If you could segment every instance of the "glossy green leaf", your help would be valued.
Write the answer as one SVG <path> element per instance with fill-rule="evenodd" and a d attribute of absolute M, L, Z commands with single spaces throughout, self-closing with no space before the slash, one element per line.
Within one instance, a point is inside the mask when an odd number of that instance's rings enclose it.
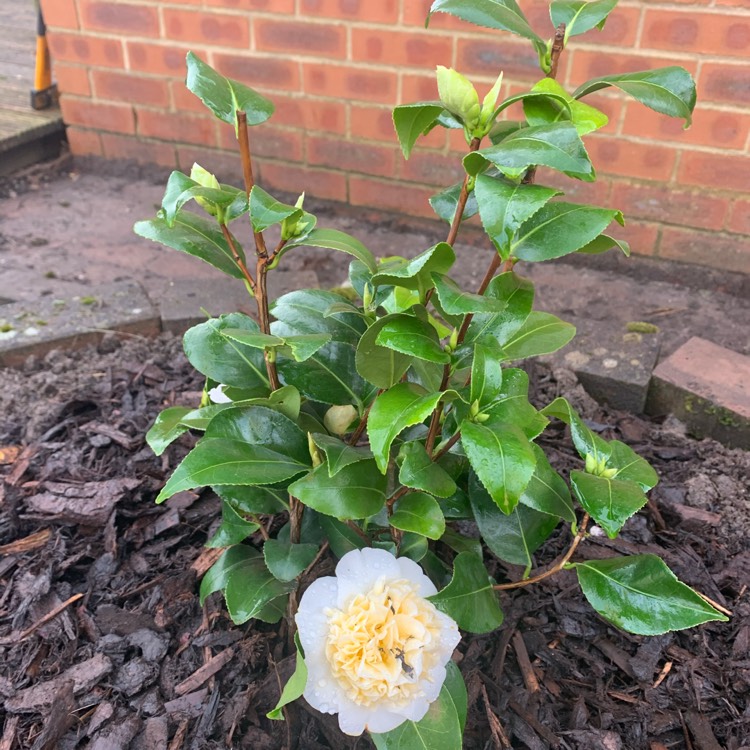
<path fill-rule="evenodd" d="M 620 480 L 637 482 L 644 491 L 651 490 L 658 482 L 658 475 L 651 465 L 628 446 L 620 441 L 609 441 L 610 455 L 606 463 L 606 468 L 612 468 L 617 470 L 613 478 Z"/>
<path fill-rule="evenodd" d="M 358 447 L 352 446 L 336 437 L 319 433 L 313 433 L 312 438 L 316 445 L 325 452 L 327 460 L 326 464 L 328 468 L 329 475 L 333 476 L 348 465 L 373 458 L 371 451 L 365 447 Z"/>
<path fill-rule="evenodd" d="M 270 349 L 284 345 L 284 339 L 257 331 L 251 331 L 243 329 L 227 328 L 221 329 L 221 335 L 245 345 L 259 349 Z"/>
<path fill-rule="evenodd" d="M 572 440 L 579 454 L 583 458 L 590 454 L 597 462 L 602 458 L 608 459 L 611 453 L 611 449 L 608 443 L 590 430 L 565 398 L 559 397 L 542 410 L 542 414 L 559 419 L 570 426 Z"/>
<path fill-rule="evenodd" d="M 533 311 L 528 317 L 522 326 L 504 346 L 506 356 L 511 360 L 519 360 L 554 352 L 562 348 L 574 338 L 577 329 L 571 324 L 563 321 L 551 314 L 537 311 Z"/>
<path fill-rule="evenodd" d="M 475 344 L 471 372 L 470 395 L 470 402 L 479 404 L 480 410 L 489 405 L 501 394 L 503 379 L 503 370 L 501 364 L 502 357 L 498 357 L 496 350 L 485 344 Z"/>
<path fill-rule="evenodd" d="M 468 459 L 482 484 L 500 509 L 507 514 L 515 508 L 532 477 L 536 463 L 536 456 L 529 441 L 519 427 L 512 424 L 496 425 L 492 430 L 484 426 L 466 421 L 461 424 L 461 442 Z"/>
<path fill-rule="evenodd" d="M 203 606 L 207 597 L 211 594 L 224 589 L 232 573 L 242 569 L 243 565 L 260 558 L 260 553 L 253 548 L 245 545 L 235 545 L 226 550 L 209 569 L 202 578 L 199 593 L 200 606 Z"/>
<path fill-rule="evenodd" d="M 462 488 L 457 488 L 456 492 L 448 498 L 437 498 L 446 519 L 458 519 L 460 520 L 472 518 L 472 512 L 468 496 Z"/>
<path fill-rule="evenodd" d="M 461 629 L 474 633 L 483 633 L 492 631 L 503 623 L 503 614 L 498 604 L 497 597 L 482 558 L 468 552 L 462 552 L 455 558 L 453 576 L 449 584 L 436 594 L 428 598 L 439 609 L 454 619 Z"/>
<path fill-rule="evenodd" d="M 573 470 L 570 474 L 571 486 L 579 502 L 610 538 L 615 538 L 626 521 L 647 503 L 647 498 L 642 488 L 635 482 L 608 478 Z"/>
<path fill-rule="evenodd" d="M 467 707 L 467 693 L 460 671 L 450 660 L 446 666 L 446 679 L 436 700 L 431 704 L 427 713 L 419 722 L 406 721 L 390 732 L 370 735 L 377 750 L 456 750 L 462 746 L 462 737 L 466 719 Z"/>
<path fill-rule="evenodd" d="M 439 505 L 433 497 L 423 492 L 410 492 L 398 500 L 394 505 L 393 512 L 389 519 L 391 526 L 402 531 L 412 532 L 433 539 L 439 539 L 445 531 L 445 520 Z"/>
<path fill-rule="evenodd" d="M 301 697 L 303 694 L 307 683 L 308 675 L 308 671 L 304 659 L 298 633 L 296 633 L 294 638 L 296 649 L 295 666 L 295 670 L 284 686 L 279 700 L 276 706 L 266 714 L 267 718 L 274 720 L 284 720 L 282 708 Z"/>
<path fill-rule="evenodd" d="M 410 314 L 398 314 L 391 317 L 381 326 L 376 338 L 375 343 L 409 356 L 441 364 L 448 364 L 451 358 L 449 354 L 442 349 L 436 330 L 427 322 Z"/>
<path fill-rule="evenodd" d="M 472 554 L 481 558 L 484 554 L 481 539 L 460 535 L 449 525 L 440 541 L 445 544 L 458 553 L 467 552 Z M 473 511 L 470 516 L 473 518 Z"/>
<path fill-rule="evenodd" d="M 271 484 L 286 480 L 307 470 L 308 466 L 285 455 L 259 445 L 251 445 L 241 441 L 223 438 L 203 438 L 177 467 L 157 497 L 155 502 L 160 503 L 180 491 L 211 485 L 258 485 Z"/>
<path fill-rule="evenodd" d="M 402 444 L 397 461 L 400 465 L 399 474 L 399 481 L 405 486 L 445 498 L 452 496 L 456 490 L 456 484 L 447 472 L 439 465 L 431 460 L 423 444 L 417 441 Z"/>
<path fill-rule="evenodd" d="M 137 222 L 133 228 L 135 234 L 198 258 L 211 265 L 226 274 L 235 278 L 244 279 L 244 276 L 235 262 L 231 251 L 221 231 L 213 220 L 185 211 L 176 216 L 171 227 L 163 217 Z M 243 261 L 244 253 L 239 242 L 234 238 L 234 245 Z"/>
<path fill-rule="evenodd" d="M 333 517 L 319 513 L 318 520 L 332 551 L 337 558 L 343 557 L 346 553 L 355 549 L 361 549 L 365 544 L 364 539 L 347 525 Z"/>
<path fill-rule="evenodd" d="M 601 111 L 572 97 L 558 82 L 546 76 L 535 85 L 531 90 L 545 96 L 530 97 L 524 100 L 524 113 L 530 126 L 539 126 L 569 120 L 575 126 L 578 133 L 582 136 L 604 127 L 608 124 L 608 117 Z"/>
<path fill-rule="evenodd" d="M 268 379 L 262 351 L 228 339 L 221 335 L 222 329 L 229 328 L 246 330 L 251 333 L 258 333 L 259 329 L 254 320 L 239 312 L 211 319 L 189 329 L 184 335 L 183 346 L 188 360 L 198 371 L 217 382 L 249 390 L 260 395 L 266 395 L 268 391 Z"/>
<path fill-rule="evenodd" d="M 222 520 L 221 524 L 214 535 L 207 541 L 205 546 L 216 548 L 228 547 L 240 543 L 259 529 L 258 524 L 247 520 L 226 500 L 222 498 L 221 504 L 222 508 Z"/>
<path fill-rule="evenodd" d="M 601 234 L 593 240 L 577 250 L 576 252 L 583 254 L 599 254 L 607 251 L 615 247 L 620 249 L 626 257 L 630 256 L 631 252 L 629 243 L 610 236 L 606 234 Z"/>
<path fill-rule="evenodd" d="M 595 172 L 584 146 L 574 125 L 566 122 L 525 128 L 511 134 L 498 144 L 469 154 L 463 159 L 464 166 L 469 175 L 478 175 L 490 163 L 508 178 L 516 180 L 521 178 L 532 165 L 545 166 L 581 180 L 591 182 L 595 180 Z"/>
<path fill-rule="evenodd" d="M 410 260 L 400 258 L 389 262 L 382 265 L 379 270 L 372 278 L 373 283 L 377 285 L 395 285 L 423 292 L 432 287 L 431 273 L 445 274 L 449 271 L 455 261 L 455 253 L 448 243 L 441 242 Z"/>
<path fill-rule="evenodd" d="M 553 24 L 556 28 L 561 24 L 565 24 L 565 41 L 571 36 L 582 34 L 596 27 L 602 30 L 608 16 L 615 7 L 619 0 L 552 0 L 550 7 L 550 16 Z"/>
<path fill-rule="evenodd" d="M 182 423 L 182 419 L 193 410 L 188 407 L 168 407 L 160 412 L 155 421 L 146 434 L 146 442 L 157 456 L 161 455 L 172 442 L 189 429 Z"/>
<path fill-rule="evenodd" d="M 575 252 L 589 243 L 604 231 L 613 220 L 624 223 L 621 212 L 615 210 L 555 201 L 542 207 L 518 229 L 517 235 L 511 244 L 511 253 L 522 260 L 536 262 L 560 257 Z"/>
<path fill-rule="evenodd" d="M 398 552 L 398 556 L 402 557 L 406 557 L 416 562 L 421 562 L 429 550 L 428 541 L 426 537 L 416 533 L 410 532 L 402 532 L 401 541 L 397 551 L 393 551 L 393 555 Z"/>
<path fill-rule="evenodd" d="M 560 194 L 559 190 L 532 184 L 511 183 L 501 178 L 479 174 L 476 179 L 475 192 L 481 219 L 485 230 L 505 259 L 510 255 L 511 241 L 522 224 L 536 213 L 553 197 Z"/>
<path fill-rule="evenodd" d="M 371 408 L 367 429 L 371 448 L 380 471 L 385 474 L 388 464 L 391 445 L 400 432 L 407 427 L 420 423 L 427 419 L 443 396 L 442 392 L 428 393 L 418 385 L 411 383 L 399 383 L 378 396 Z"/>
<path fill-rule="evenodd" d="M 286 490 L 272 487 L 245 485 L 215 485 L 211 487 L 222 500 L 227 502 L 241 512 L 253 514 L 273 514 L 288 511 L 288 494 Z"/>
<path fill-rule="evenodd" d="M 271 226 L 279 224 L 285 219 L 297 213 L 301 216 L 302 210 L 293 206 L 282 203 L 255 184 L 251 189 L 249 203 L 249 214 L 254 232 L 262 232 Z"/>
<path fill-rule="evenodd" d="M 245 85 L 220 75 L 190 51 L 187 55 L 187 71 L 186 86 L 193 93 L 221 120 L 237 127 L 237 112 L 241 111 L 246 113 L 248 125 L 257 125 L 265 121 L 273 114 L 274 106 L 270 101 Z"/>
<path fill-rule="evenodd" d="M 696 89 L 694 79 L 683 67 L 671 66 L 647 71 L 600 77 L 589 80 L 573 92 L 573 96 L 577 99 L 607 87 L 615 87 L 625 92 L 646 106 L 660 113 L 685 120 L 685 128 L 691 124 L 692 113 L 696 103 Z"/>
<path fill-rule="evenodd" d="M 503 372 L 503 381 L 499 390 L 492 399 L 485 402 L 482 406 L 482 411 L 490 415 L 490 419 L 484 425 L 492 429 L 498 423 L 509 423 L 518 426 L 529 440 L 536 438 L 544 429 L 548 423 L 548 419 L 531 404 L 528 397 L 529 385 L 528 373 L 518 368 L 505 368 Z M 502 429 L 502 424 L 498 424 L 497 429 Z"/>
<path fill-rule="evenodd" d="M 481 535 L 488 548 L 499 558 L 508 562 L 525 567 L 525 576 L 527 576 L 533 564 L 532 555 L 550 535 L 559 522 L 559 518 L 537 511 L 523 504 L 517 504 L 510 514 L 503 514 L 476 477 L 472 473 L 469 484 L 469 495 L 475 519 Z"/>
<path fill-rule="evenodd" d="M 289 486 L 289 493 L 317 512 L 334 517 L 340 520 L 361 519 L 376 515 L 384 505 L 386 489 L 386 478 L 379 471 L 374 461 L 369 460 L 350 464 L 331 477 L 325 465 L 318 466 L 311 472 Z"/>
<path fill-rule="evenodd" d="M 175 170 L 169 176 L 162 201 L 162 216 L 169 227 L 173 226 L 175 217 L 182 206 L 188 199 L 183 197 L 185 193 L 189 188 L 197 186 L 199 184 L 187 175 L 179 171 Z"/>
<path fill-rule="evenodd" d="M 276 579 L 283 581 L 293 581 L 303 572 L 314 559 L 318 551 L 318 547 L 314 544 L 295 544 L 275 539 L 269 539 L 264 543 L 263 554 L 267 567 Z"/>
<path fill-rule="evenodd" d="M 502 311 L 505 307 L 505 302 L 493 298 L 464 291 L 454 280 L 447 276 L 433 273 L 432 280 L 442 308 L 447 313 L 453 315 L 461 315 L 477 313 L 490 313 Z"/>
<path fill-rule="evenodd" d="M 640 635 L 656 635 L 671 631 L 685 629 L 710 621 L 728 621 L 726 617 L 710 605 L 685 584 L 681 583 L 661 559 L 654 555 L 640 555 L 587 561 L 574 564 L 583 593 L 596 611 L 619 628 Z"/>
<path fill-rule="evenodd" d="M 520 500 L 521 503 L 540 512 L 563 519 L 574 524 L 576 519 L 570 492 L 566 483 L 563 479 L 552 467 L 542 449 L 537 445 L 532 443 L 532 448 L 537 458 L 535 471 Z"/>
<path fill-rule="evenodd" d="M 409 158 L 412 149 L 420 136 L 427 133 L 435 124 L 439 115 L 443 112 L 443 105 L 438 102 L 422 102 L 394 107 L 393 113 L 393 122 L 405 160 Z"/>
<path fill-rule="evenodd" d="M 449 224 L 451 224 L 456 212 L 462 188 L 462 183 L 457 183 L 432 196 L 429 200 L 430 204 L 437 216 Z M 462 216 L 462 221 L 470 218 L 477 214 L 478 208 L 474 190 L 469 195 Z"/>
<path fill-rule="evenodd" d="M 352 256 L 364 264 L 371 273 L 376 273 L 377 265 L 374 257 L 361 241 L 354 237 L 339 230 L 327 228 L 317 228 L 300 238 L 292 241 L 285 247 L 284 251 L 296 247 L 314 247 L 335 250 Z"/>
<path fill-rule="evenodd" d="M 400 316 L 396 314 L 382 317 L 375 321 L 362 336 L 357 347 L 355 363 L 357 371 L 362 377 L 379 388 L 387 389 L 399 382 L 408 369 L 412 362 L 412 357 L 387 347 L 378 345 L 376 341 L 383 327 Z"/>

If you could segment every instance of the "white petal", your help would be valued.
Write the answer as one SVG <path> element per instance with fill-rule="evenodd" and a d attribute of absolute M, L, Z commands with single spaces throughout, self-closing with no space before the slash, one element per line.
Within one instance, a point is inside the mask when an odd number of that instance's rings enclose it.
<path fill-rule="evenodd" d="M 406 721 L 410 717 L 390 711 L 385 708 L 372 708 L 367 719 L 366 728 L 370 733 L 383 733 L 391 731 Z"/>
<path fill-rule="evenodd" d="M 420 681 L 420 685 L 425 692 L 425 700 L 430 703 L 437 699 L 446 677 L 446 668 L 442 665 L 432 667 L 428 674 L 424 675 Z"/>
<path fill-rule="evenodd" d="M 402 720 L 410 720 L 416 722 L 420 721 L 427 713 L 432 701 L 425 698 L 421 698 L 413 701 L 401 710 Z"/>
<path fill-rule="evenodd" d="M 438 610 L 436 614 L 441 626 L 439 651 L 442 657 L 442 663 L 447 663 L 456 647 L 460 641 L 461 637 L 457 624 L 454 620 L 444 613 Z"/>
<path fill-rule="evenodd" d="M 410 559 L 405 557 L 401 557 L 397 559 L 400 570 L 401 576 L 409 580 L 418 586 L 417 592 L 421 596 L 426 598 L 437 593 L 437 589 L 430 579 L 425 575 L 422 569 L 417 563 Z"/>
<path fill-rule="evenodd" d="M 325 612 L 328 608 L 335 608 L 338 588 L 336 579 L 332 577 L 323 577 L 315 580 L 302 595 L 295 618 L 306 660 L 319 654 L 323 654 L 328 633 L 328 618 Z"/>
<path fill-rule="evenodd" d="M 224 394 L 224 388 L 226 387 L 223 383 L 213 388 L 208 391 L 208 394 L 210 401 L 217 404 L 222 403 L 232 403 L 232 400 L 228 396 Z"/>
<path fill-rule="evenodd" d="M 360 550 L 353 550 L 344 555 L 337 565 L 335 570 L 338 582 L 338 607 L 344 609 L 353 596 L 370 591 L 381 577 L 390 580 L 402 577 L 397 560 L 392 554 L 384 550 L 366 547 Z"/>
<path fill-rule="evenodd" d="M 345 694 L 331 673 L 330 665 L 326 658 L 309 658 L 306 654 L 305 661 L 308 671 L 308 676 L 303 696 L 312 707 L 323 713 L 334 714 L 339 712 L 342 701 L 346 699 Z"/>
<path fill-rule="evenodd" d="M 365 708 L 356 704 L 349 699 L 344 697 L 340 704 L 338 720 L 341 731 L 348 735 L 355 736 L 361 735 L 364 731 L 371 713 L 371 709 Z"/>

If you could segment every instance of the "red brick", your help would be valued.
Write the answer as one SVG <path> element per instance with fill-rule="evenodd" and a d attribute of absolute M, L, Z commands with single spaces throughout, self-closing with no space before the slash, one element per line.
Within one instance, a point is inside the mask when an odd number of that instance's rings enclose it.
<path fill-rule="evenodd" d="M 270 190 L 284 191 L 296 195 L 304 191 L 308 197 L 330 200 L 347 201 L 346 176 L 340 172 L 318 169 L 310 169 L 265 161 L 261 161 L 259 167 L 260 178 L 264 187 Z"/>
<path fill-rule="evenodd" d="M 42 0 L 41 5 L 44 20 L 47 27 L 52 28 L 79 29 L 78 17 L 75 4 L 75 0 Z"/>
<path fill-rule="evenodd" d="M 388 30 L 375 30 L 363 28 L 352 28 L 352 51 L 354 60 L 376 64 L 416 67 L 426 67 L 434 70 L 436 65 L 450 63 L 453 43 L 450 38 L 424 34 L 404 33 Z"/>
<path fill-rule="evenodd" d="M 209 111 L 199 98 L 186 88 L 183 80 L 174 80 L 170 82 L 172 107 L 175 110 L 179 112 L 191 112 L 205 114 Z"/>
<path fill-rule="evenodd" d="M 98 155 L 102 155 L 102 148 L 99 133 L 72 126 L 66 127 L 66 135 L 71 152 L 74 156 Z"/>
<path fill-rule="evenodd" d="M 438 92 L 435 72 L 430 75 L 423 75 L 406 72 L 402 74 L 401 99 L 401 103 L 411 103 L 421 101 L 433 101 L 438 99 Z"/>
<path fill-rule="evenodd" d="M 303 131 L 270 127 L 264 124 L 258 127 L 251 127 L 249 133 L 252 157 L 265 157 L 294 162 L 301 162 L 303 158 L 303 146 L 305 135 Z M 238 152 L 238 146 L 234 128 L 227 124 L 221 123 L 219 134 L 219 147 L 226 150 Z"/>
<path fill-rule="evenodd" d="M 652 57 L 648 53 L 630 54 L 613 53 L 599 50 L 593 51 L 576 49 L 571 52 L 572 62 L 569 79 L 575 82 L 575 87 L 591 78 L 607 75 L 611 75 L 648 70 L 675 65 L 683 66 L 695 77 L 697 69 L 696 60 L 667 57 Z"/>
<path fill-rule="evenodd" d="M 192 145 L 186 145 L 178 144 L 176 147 L 178 168 L 185 173 L 189 173 L 193 164 L 197 162 L 210 172 L 216 175 L 220 182 L 227 184 L 232 184 L 238 187 L 243 186 L 243 180 L 241 164 L 237 158 L 236 150 L 229 152 Z"/>
<path fill-rule="evenodd" d="M 168 84 L 163 79 L 143 76 L 136 76 L 129 73 L 101 70 L 93 70 L 91 74 L 96 98 L 107 100 L 123 101 L 160 107 L 168 107 L 170 103 Z"/>
<path fill-rule="evenodd" d="M 213 57 L 213 65 L 221 74 L 239 81 L 252 87 L 259 87 L 267 89 L 299 90 L 301 77 L 298 62 L 287 58 L 248 56 L 215 53 Z"/>
<path fill-rule="evenodd" d="M 727 227 L 729 231 L 750 235 L 750 200 L 736 200 L 731 207 L 731 212 Z"/>
<path fill-rule="evenodd" d="M 750 45 L 750 18 L 746 15 L 733 15 L 729 12 L 715 13 L 653 9 L 648 9 L 645 16 L 642 46 L 660 49 L 734 56 L 746 56 Z"/>
<path fill-rule="evenodd" d="M 295 127 L 308 131 L 321 131 L 342 134 L 346 133 L 346 106 L 343 102 L 312 99 L 306 96 L 292 98 L 288 97 L 276 96 L 274 102 L 276 109 L 272 119 L 274 124 Z"/>
<path fill-rule="evenodd" d="M 171 8 L 163 8 L 164 23 L 167 39 L 188 42 L 196 42 L 210 45 L 243 48 L 249 47 L 249 23 L 246 15 L 238 14 L 227 14 Z"/>
<path fill-rule="evenodd" d="M 481 28 L 446 13 L 438 12 L 432 15 L 429 22 L 429 28 L 431 32 L 442 31 L 477 31 Z M 423 29 L 433 0 L 410 0 L 404 3 L 403 16 L 403 22 L 405 26 L 417 26 Z"/>
<path fill-rule="evenodd" d="M 695 110 L 691 127 L 685 131 L 682 120 L 663 115 L 633 102 L 629 102 L 622 132 L 625 134 L 651 138 L 660 142 L 671 142 L 709 146 L 720 148 L 743 149 L 750 133 L 750 118 L 743 114 L 714 110 L 704 107 L 699 107 Z"/>
<path fill-rule="evenodd" d="M 171 144 L 160 142 L 149 142 L 135 137 L 112 134 L 102 133 L 101 137 L 104 156 L 111 159 L 130 159 L 145 164 L 156 164 L 172 168 L 177 166 L 175 150 Z"/>
<path fill-rule="evenodd" d="M 637 185 L 627 182 L 615 184 L 610 204 L 624 212 L 627 218 L 634 217 L 705 229 L 719 229 L 723 227 L 728 207 L 728 199 L 703 192 L 677 190 L 667 186 Z"/>
<path fill-rule="evenodd" d="M 414 151 L 408 161 L 402 162 L 399 177 L 404 180 L 435 186 L 441 190 L 450 185 L 462 181 L 465 174 L 460 158 L 453 155 L 449 156 L 426 152 Z"/>
<path fill-rule="evenodd" d="M 176 114 L 162 111 L 139 108 L 137 112 L 138 134 L 148 138 L 154 138 L 168 141 L 210 146 L 217 146 L 215 118 L 182 113 Z"/>
<path fill-rule="evenodd" d="M 395 170 L 395 149 L 343 140 L 339 139 L 330 139 L 316 136 L 308 138 L 308 161 L 311 165 L 333 167 L 349 172 L 355 172 L 378 175 L 393 175 Z"/>
<path fill-rule="evenodd" d="M 91 89 L 87 67 L 72 65 L 68 65 L 61 63 L 55 63 L 53 67 L 53 77 L 56 82 L 61 93 L 85 96 L 91 96 Z"/>
<path fill-rule="evenodd" d="M 698 89 L 699 101 L 707 100 L 737 105 L 750 105 L 750 64 L 733 64 L 724 62 L 718 63 L 709 61 L 705 61 L 701 70 Z"/>
<path fill-rule="evenodd" d="M 709 266 L 721 270 L 750 273 L 750 238 L 744 239 L 731 235 L 693 230 L 687 230 L 667 227 L 663 230 L 658 257 Z"/>
<path fill-rule="evenodd" d="M 616 226 L 612 231 L 612 235 L 619 239 L 624 240 L 629 243 L 632 255 L 651 256 L 656 255 L 659 239 L 660 225 L 647 223 L 639 220 L 627 221 L 625 227 Z M 619 254 L 619 250 L 610 250 Z"/>
<path fill-rule="evenodd" d="M 94 129 L 124 133 L 132 133 L 136 130 L 133 110 L 131 106 L 126 104 L 101 103 L 67 96 L 62 96 L 61 101 L 61 110 L 63 121 L 67 124 L 78 125 Z"/>
<path fill-rule="evenodd" d="M 125 36 L 138 36 L 159 37 L 159 21 L 156 7 L 116 2 L 105 2 L 97 0 L 78 0 L 82 28 L 90 30 L 110 32 Z"/>
<path fill-rule="evenodd" d="M 696 151 L 683 153 L 678 174 L 678 182 L 682 184 L 695 185 L 706 188 L 713 188 L 743 192 L 750 192 L 750 157 L 726 154 L 705 153 Z"/>
<path fill-rule="evenodd" d="M 375 3 L 371 0 L 300 0 L 300 15 L 314 18 L 327 17 L 345 20 L 364 21 L 370 24 L 393 24 L 398 20 L 399 4 L 397 0 L 379 0 Z M 276 5 L 274 1 L 274 11 Z"/>
<path fill-rule="evenodd" d="M 561 199 L 568 202 L 583 203 L 607 207 L 612 205 L 609 199 L 611 188 L 611 181 L 598 175 L 597 180 L 593 183 L 572 179 L 558 172 L 540 166 L 537 172 L 536 183 L 556 188 L 562 191 L 564 195 Z M 620 208 L 614 204 L 613 208 Z"/>
<path fill-rule="evenodd" d="M 253 21 L 255 43 L 258 50 L 282 53 L 286 55 L 294 53 L 344 59 L 346 55 L 346 28 L 341 24 L 312 23 L 305 21 L 287 21 L 257 18 Z"/>
<path fill-rule="evenodd" d="M 459 38 L 457 52 L 457 69 L 465 75 L 478 74 L 485 75 L 494 79 L 502 70 L 508 79 L 535 81 L 543 77 L 539 65 L 537 56 L 527 41 L 505 36 L 501 41 L 494 38 Z"/>
<path fill-rule="evenodd" d="M 353 138 L 368 140 L 375 140 L 394 144 L 398 142 L 393 122 L 392 109 L 352 105 L 350 111 L 351 134 Z M 441 127 L 436 127 L 425 136 L 421 136 L 417 142 L 416 149 L 420 151 L 426 149 L 444 149 L 446 144 L 446 130 Z"/>
<path fill-rule="evenodd" d="M 265 11 L 285 15 L 294 13 L 294 9 L 295 4 L 294 0 L 191 0 L 194 2 L 202 4 L 209 7 L 217 7 L 247 11 Z"/>
<path fill-rule="evenodd" d="M 122 68 L 124 58 L 121 40 L 101 38 L 56 32 L 49 35 L 49 46 L 52 59 L 101 67 L 107 67 Z"/>
<path fill-rule="evenodd" d="M 434 214 L 429 203 L 429 198 L 436 192 L 431 189 L 405 185 L 392 181 L 381 181 L 354 175 L 349 177 L 349 201 L 353 205 L 390 210 L 399 213 L 434 218 Z"/>
<path fill-rule="evenodd" d="M 676 159 L 676 151 L 661 144 L 643 143 L 605 136 L 594 136 L 586 140 L 586 144 L 589 155 L 596 169 L 602 173 L 640 178 L 656 181 L 667 181 L 671 177 Z"/>
<path fill-rule="evenodd" d="M 327 96 L 357 101 L 374 101 L 392 104 L 396 101 L 397 77 L 395 72 L 312 63 L 304 63 L 303 68 L 304 90 L 310 94 Z"/>
<path fill-rule="evenodd" d="M 130 70 L 165 76 L 177 76 L 184 80 L 186 73 L 186 57 L 189 47 L 177 47 L 173 45 L 161 45 L 136 41 L 127 41 L 127 51 Z M 206 61 L 207 55 L 199 50 L 193 50 L 202 60 Z"/>

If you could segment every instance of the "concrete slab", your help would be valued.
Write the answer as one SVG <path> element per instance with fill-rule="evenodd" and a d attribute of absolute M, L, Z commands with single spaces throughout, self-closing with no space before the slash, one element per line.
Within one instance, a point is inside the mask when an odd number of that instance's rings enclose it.
<path fill-rule="evenodd" d="M 629 326 L 618 321 L 597 321 L 569 316 L 562 318 L 576 326 L 577 334 L 573 341 L 560 351 L 543 359 L 552 364 L 560 365 L 572 369 L 585 389 L 593 398 L 614 408 L 641 414 L 645 409 L 651 374 L 656 364 L 660 348 L 660 338 L 657 332 L 648 333 L 643 330 L 628 330 Z"/>
<path fill-rule="evenodd" d="M 750 357 L 725 348 L 699 337 L 693 337 L 669 357 L 659 364 L 654 372 L 647 408 L 650 415 L 672 413 L 686 424 L 690 432 L 699 437 L 709 436 L 732 447 L 750 449 Z"/>
<path fill-rule="evenodd" d="M 159 314 L 140 285 L 135 283 L 116 283 L 96 287 L 88 296 L 44 297 L 34 302 L 17 302 L 0 306 L 0 366 L 15 366 L 21 364 L 31 354 L 40 355 L 56 347 L 75 348 L 98 341 L 108 330 L 143 335 L 156 335 L 160 330 Z"/>

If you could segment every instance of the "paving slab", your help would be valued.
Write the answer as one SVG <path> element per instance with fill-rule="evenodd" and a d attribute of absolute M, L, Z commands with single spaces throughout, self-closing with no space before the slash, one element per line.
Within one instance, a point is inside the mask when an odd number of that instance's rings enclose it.
<path fill-rule="evenodd" d="M 577 332 L 574 340 L 561 350 L 542 359 L 548 363 L 572 369 L 587 392 L 598 401 L 614 408 L 636 413 L 644 413 L 652 373 L 659 355 L 661 341 L 658 333 L 648 326 L 623 323 L 615 320 L 597 321 L 564 315 L 565 320 L 576 326 Z"/>
<path fill-rule="evenodd" d="M 76 348 L 98 341 L 106 332 L 113 331 L 142 335 L 157 335 L 160 330 L 159 314 L 140 284 L 129 282 L 96 286 L 87 296 L 43 297 L 34 302 L 23 301 L 0 306 L 0 366 L 18 366 L 31 354 L 40 355 L 57 347 Z"/>
<path fill-rule="evenodd" d="M 660 363 L 654 371 L 647 407 L 648 412 L 655 415 L 671 413 L 684 422 L 691 433 L 699 437 L 709 436 L 732 447 L 750 449 L 750 357 L 736 352 L 699 337 L 693 337 L 669 357 Z"/>

